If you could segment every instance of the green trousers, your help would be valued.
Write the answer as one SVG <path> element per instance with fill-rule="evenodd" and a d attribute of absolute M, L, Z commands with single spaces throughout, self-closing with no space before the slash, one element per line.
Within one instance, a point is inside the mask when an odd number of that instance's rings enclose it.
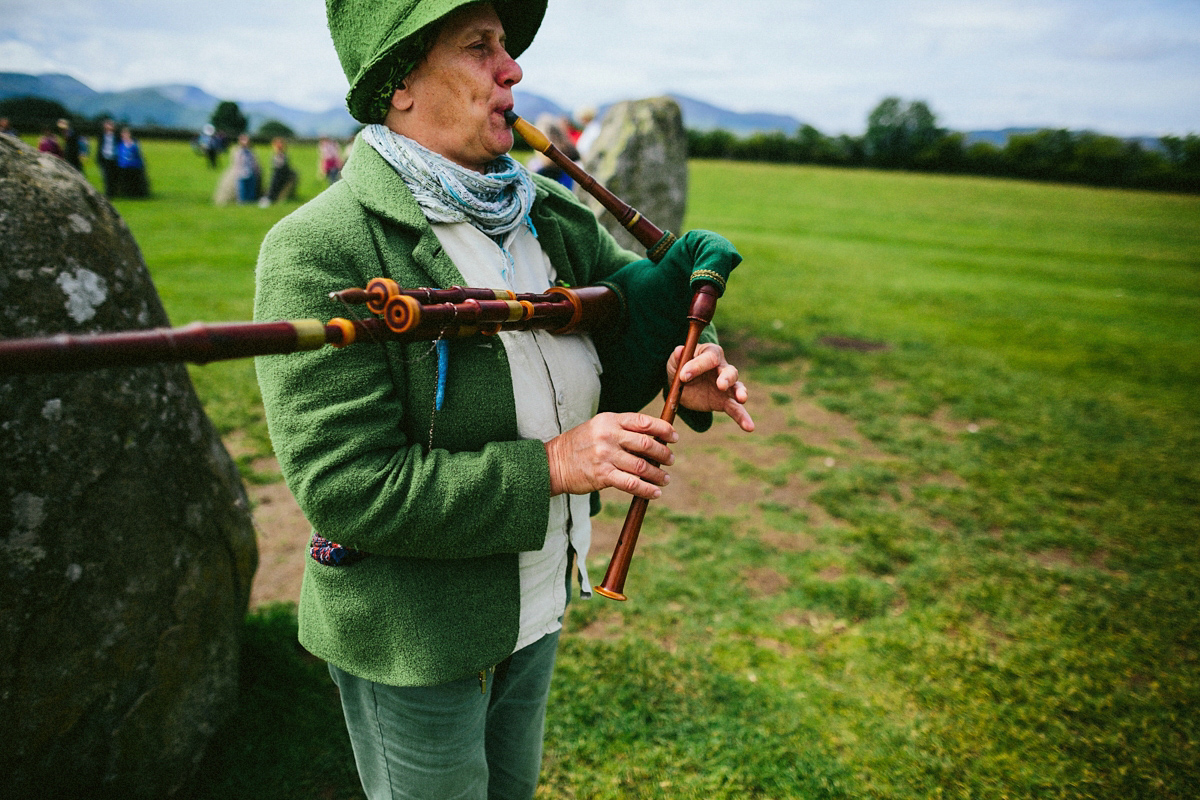
<path fill-rule="evenodd" d="M 368 800 L 529 800 L 533 797 L 541 767 L 545 714 L 559 633 L 553 633 L 513 654 L 509 660 L 484 674 L 430 687 L 395 687 L 364 680 L 330 664 L 330 672 L 338 688 L 360 778 Z"/>

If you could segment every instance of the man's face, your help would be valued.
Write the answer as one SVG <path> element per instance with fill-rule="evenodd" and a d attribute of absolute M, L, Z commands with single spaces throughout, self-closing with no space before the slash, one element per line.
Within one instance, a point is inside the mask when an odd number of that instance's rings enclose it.
<path fill-rule="evenodd" d="M 512 87 L 523 78 L 521 69 L 505 50 L 505 35 L 501 22 L 490 4 L 475 4 L 452 13 L 443 26 L 436 42 L 426 57 L 405 80 L 404 88 L 396 92 L 393 102 L 408 107 L 403 111 L 393 108 L 386 119 L 389 127 L 462 166 L 482 171 L 487 163 L 511 149 L 514 136 L 503 115 L 513 107 Z"/>

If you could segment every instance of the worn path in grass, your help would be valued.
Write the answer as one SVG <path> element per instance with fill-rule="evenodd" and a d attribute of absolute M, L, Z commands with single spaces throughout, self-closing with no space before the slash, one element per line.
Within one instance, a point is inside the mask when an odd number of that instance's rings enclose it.
<path fill-rule="evenodd" d="M 763 505 L 779 503 L 807 515 L 814 528 L 840 523 L 808 498 L 813 486 L 804 479 L 802 471 L 793 471 L 781 482 L 762 481 L 761 472 L 750 472 L 747 467 L 768 470 L 795 452 L 794 445 L 781 443 L 777 436 L 795 437 L 821 455 L 813 457 L 813 467 L 835 470 L 855 462 L 892 460 L 858 432 L 850 417 L 824 409 L 813 398 L 802 395 L 800 385 L 763 385 L 747 379 L 757 431 L 747 435 L 726 418 L 718 418 L 711 430 L 701 435 L 682 426 L 680 442 L 673 447 L 678 459 L 671 471 L 672 482 L 657 504 L 666 510 L 709 517 L 726 516 L 736 520 L 742 532 L 762 538 L 765 544 L 783 550 L 803 550 L 812 545 L 803 534 L 779 532 L 763 522 Z M 259 565 L 251 595 L 251 607 L 298 600 L 309 525 L 284 483 L 249 486 L 259 538 Z M 598 582 L 616 542 L 628 503 L 628 497 L 609 489 L 602 494 L 606 511 L 594 518 L 591 556 L 593 581 Z M 968 423 L 935 418 L 948 437 L 968 433 Z M 760 570 L 746 573 L 745 580 L 768 589 L 777 576 Z M 256 471 L 277 472 L 275 464 L 257 464 Z M 645 411 L 656 414 L 662 409 L 652 404 Z M 236 453 L 236 441 L 229 448 Z"/>

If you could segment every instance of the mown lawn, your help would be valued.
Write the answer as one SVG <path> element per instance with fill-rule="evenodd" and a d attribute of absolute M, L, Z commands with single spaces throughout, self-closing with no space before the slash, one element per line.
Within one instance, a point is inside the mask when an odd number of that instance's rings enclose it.
<path fill-rule="evenodd" d="M 541 797 L 1188 798 L 1200 793 L 1200 425 L 1200 198 L 967 178 L 696 161 L 687 225 L 723 232 L 745 256 L 718 311 L 718 328 L 760 387 L 759 409 L 785 422 L 754 450 L 723 450 L 721 425 L 709 434 L 716 463 L 748 485 L 755 500 L 714 514 L 650 508 L 624 605 L 597 599 L 571 604 L 551 710 Z M 262 610 L 248 618 L 242 706 L 214 744 L 189 794 L 194 797 L 358 797 L 359 793 L 333 694 L 322 667 L 296 652 L 293 615 L 287 607 Z M 182 145 L 147 143 L 155 199 L 117 202 L 140 244 L 174 322 L 249 318 L 257 242 L 288 208 L 214 208 L 209 201 L 216 176 Z M 249 362 L 192 369 L 200 394 L 221 431 L 250 443 L 244 465 L 269 450 Z M 297 149 L 302 196 L 319 191 L 311 152 Z M 817 429 L 807 408 L 847 423 L 838 437 Z M 602 574 L 609 553 L 593 553 L 592 575 Z"/>

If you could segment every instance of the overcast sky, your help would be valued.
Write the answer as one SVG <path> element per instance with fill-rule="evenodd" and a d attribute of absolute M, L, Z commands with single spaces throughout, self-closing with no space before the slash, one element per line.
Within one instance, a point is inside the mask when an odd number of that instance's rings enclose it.
<path fill-rule="evenodd" d="M 928 102 L 943 127 L 966 130 L 1018 127 L 1064 127 L 1124 135 L 1200 133 L 1200 0 L 743 0 L 552 0 L 538 38 L 520 61 L 526 75 L 521 87 L 570 108 L 674 92 L 735 110 L 788 113 L 828 134 L 861 133 L 870 110 L 886 95 Z M 308 111 L 340 105 L 347 87 L 325 28 L 324 4 L 313 0 L 208 0 L 182 3 L 171 0 L 0 0 L 0 71 L 69 74 L 100 92 L 172 83 L 191 84 L 225 100 L 271 100 Z"/>

